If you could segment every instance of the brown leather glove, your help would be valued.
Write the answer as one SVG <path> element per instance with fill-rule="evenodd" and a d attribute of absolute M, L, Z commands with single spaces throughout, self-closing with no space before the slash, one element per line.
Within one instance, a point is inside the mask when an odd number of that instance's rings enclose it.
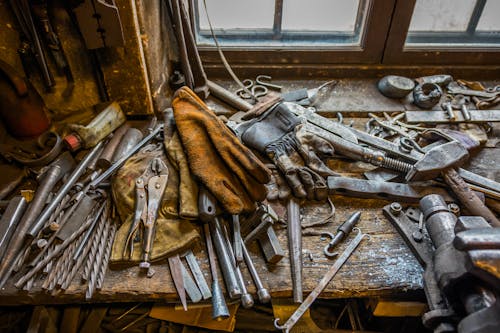
<path fill-rule="evenodd" d="M 179 218 L 178 208 L 179 204 L 179 176 L 168 160 L 163 150 L 162 143 L 147 145 L 139 152 L 129 159 L 113 178 L 112 183 L 112 195 L 119 215 L 123 223 L 117 232 L 113 246 L 110 262 L 114 265 L 137 263 L 141 261 L 141 242 L 135 243 L 132 258 L 128 258 L 128 253 L 124 251 L 127 237 L 133 218 L 135 207 L 135 180 L 142 175 L 153 159 L 157 157 L 161 158 L 168 168 L 168 182 L 163 196 L 156 223 L 156 230 L 150 258 L 152 262 L 165 259 L 173 253 L 177 253 L 190 248 L 199 237 L 197 230 L 190 222 Z"/>
<path fill-rule="evenodd" d="M 270 172 L 258 158 L 248 149 L 237 138 L 197 96 L 188 87 L 182 87 L 174 93 L 173 108 L 175 120 L 182 144 L 186 153 L 191 172 L 216 198 L 227 212 L 231 214 L 237 214 L 254 211 L 255 207 L 254 202 L 264 200 L 266 196 L 266 189 L 264 185 L 270 180 Z"/>

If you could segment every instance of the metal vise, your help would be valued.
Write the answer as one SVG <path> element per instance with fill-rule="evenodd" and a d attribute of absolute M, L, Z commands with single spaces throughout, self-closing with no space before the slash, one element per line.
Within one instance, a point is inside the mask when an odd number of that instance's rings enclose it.
<path fill-rule="evenodd" d="M 430 309 L 423 317 L 423 321 L 426 326 L 440 332 L 496 332 L 500 326 L 500 258 L 500 229 L 491 227 L 484 218 L 475 216 L 463 216 L 457 219 L 455 215 L 451 213 L 442 197 L 438 195 L 428 195 L 420 200 L 420 207 L 424 216 L 426 228 L 435 249 L 432 261 L 427 263 L 424 275 L 425 289 Z"/>

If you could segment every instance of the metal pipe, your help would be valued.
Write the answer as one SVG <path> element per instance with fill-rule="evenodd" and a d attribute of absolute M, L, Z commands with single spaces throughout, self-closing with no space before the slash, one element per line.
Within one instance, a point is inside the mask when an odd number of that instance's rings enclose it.
<path fill-rule="evenodd" d="M 245 101 L 237 96 L 226 89 L 210 80 L 207 80 L 207 83 L 210 90 L 211 94 L 235 108 L 242 111 L 247 111 L 251 109 L 253 105 Z"/>
<path fill-rule="evenodd" d="M 128 158 L 129 158 L 137 152 L 147 143 L 155 137 L 163 128 L 163 124 L 160 124 L 147 136 L 142 139 L 139 143 L 130 150 L 110 167 L 110 168 L 103 172 L 100 176 L 90 183 L 90 189 L 95 189 L 97 186 L 99 184 L 110 176 L 119 168 L 125 163 Z"/>

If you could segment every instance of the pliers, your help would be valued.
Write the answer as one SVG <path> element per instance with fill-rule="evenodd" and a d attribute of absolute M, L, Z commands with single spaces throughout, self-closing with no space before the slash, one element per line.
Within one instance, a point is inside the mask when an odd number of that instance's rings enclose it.
<path fill-rule="evenodd" d="M 134 217 L 127 236 L 123 254 L 124 258 L 127 254 L 130 260 L 134 250 L 134 242 L 140 241 L 140 236 L 138 232 L 140 228 L 140 224 L 142 224 L 142 260 L 139 266 L 145 269 L 149 269 L 150 265 L 149 260 L 154 238 L 155 224 L 157 218 L 160 205 L 168 180 L 168 169 L 165 163 L 159 158 L 154 158 L 148 167 L 141 176 L 136 179 L 135 184 L 135 196 L 136 200 L 135 205 Z"/>

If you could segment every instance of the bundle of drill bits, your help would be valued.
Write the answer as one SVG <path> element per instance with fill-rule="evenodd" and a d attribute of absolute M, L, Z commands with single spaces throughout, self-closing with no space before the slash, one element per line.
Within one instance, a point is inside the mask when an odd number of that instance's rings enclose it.
<path fill-rule="evenodd" d="M 81 282 L 87 284 L 85 299 L 90 299 L 96 289 L 101 290 L 117 226 L 112 208 L 111 199 L 106 197 L 105 193 L 97 191 L 95 196 L 90 196 L 92 204 L 87 215 L 83 216 L 74 216 L 76 212 L 81 211 L 85 205 L 84 199 L 79 205 L 71 204 L 71 199 L 63 200 L 59 206 L 45 224 L 39 236 L 33 240 L 28 248 L 18 261 L 17 267 L 27 267 L 28 271 L 16 282 L 15 286 L 27 290 L 37 287 L 53 293 L 66 290 L 73 281 L 79 272 L 81 272 Z M 74 226 L 75 230 L 71 230 L 68 237 L 65 237 L 65 231 L 69 225 L 79 220 L 83 220 L 83 223 Z"/>

